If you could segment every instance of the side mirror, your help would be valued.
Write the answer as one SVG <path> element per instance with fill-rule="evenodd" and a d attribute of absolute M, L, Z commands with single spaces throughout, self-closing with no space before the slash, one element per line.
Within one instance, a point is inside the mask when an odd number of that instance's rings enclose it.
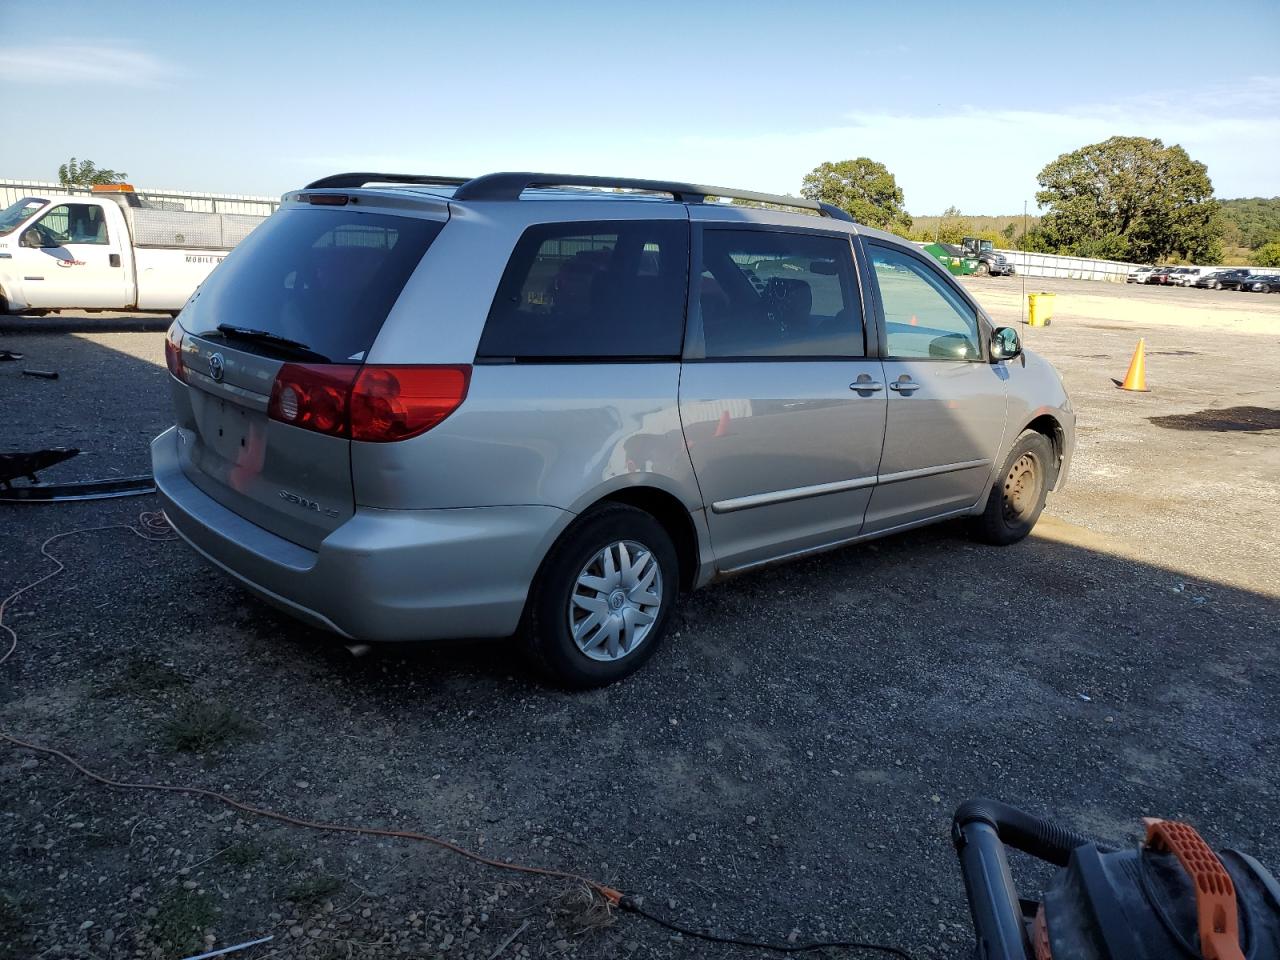
<path fill-rule="evenodd" d="M 1000 327 L 995 329 L 992 335 L 990 345 L 990 355 L 992 363 L 1015 358 L 1021 354 L 1022 347 L 1018 333 L 1013 327 Z"/>
<path fill-rule="evenodd" d="M 44 244 L 38 231 L 34 228 L 29 228 L 21 234 L 20 245 L 27 248 L 41 248 Z"/>

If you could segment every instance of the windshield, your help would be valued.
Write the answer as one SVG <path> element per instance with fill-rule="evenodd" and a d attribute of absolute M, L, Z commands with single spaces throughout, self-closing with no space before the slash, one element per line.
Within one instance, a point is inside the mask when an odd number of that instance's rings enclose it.
<path fill-rule="evenodd" d="M 348 208 L 293 208 L 275 213 L 239 244 L 205 281 L 189 314 L 184 314 L 183 325 L 192 334 L 216 340 L 236 339 L 240 350 L 252 339 L 263 351 L 306 350 L 311 361 L 349 362 L 362 360 L 407 280 L 444 224 L 421 218 L 356 212 Z"/>
<path fill-rule="evenodd" d="M 44 200 L 32 198 L 22 198 L 11 205 L 0 213 L 0 236 L 11 233 L 16 227 L 27 219 L 45 204 Z"/>

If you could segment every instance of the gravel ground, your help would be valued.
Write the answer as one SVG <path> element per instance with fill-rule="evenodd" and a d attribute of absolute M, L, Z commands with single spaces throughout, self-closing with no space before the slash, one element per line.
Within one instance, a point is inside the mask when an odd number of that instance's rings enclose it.
<path fill-rule="evenodd" d="M 1254 300 L 1275 326 L 1254 334 L 1128 319 L 1133 288 L 1036 282 L 1060 293 L 1055 324 L 1023 334 L 1062 369 L 1081 419 L 1071 483 L 1052 499 L 1036 535 L 1012 549 L 979 546 L 950 524 L 741 577 L 686 598 L 667 646 L 637 677 L 607 690 L 571 695 L 544 688 L 526 673 L 507 644 L 383 649 L 356 660 L 333 641 L 266 608 L 208 569 L 180 542 L 148 543 L 119 528 L 83 533 L 51 547 L 68 571 L 17 600 L 7 617 L 22 641 L 0 672 L 0 730 L 69 752 L 97 771 L 120 779 L 207 787 L 294 816 L 438 833 L 493 857 L 574 871 L 644 895 L 647 906 L 680 923 L 771 939 L 852 938 L 899 943 L 917 957 L 964 957 L 972 934 L 947 827 L 958 802 L 980 793 L 1016 803 L 1114 843 L 1134 843 L 1143 814 L 1188 818 L 1216 845 L 1235 845 L 1279 868 L 1280 564 L 1279 296 Z M 179 957 L 268 935 L 275 941 L 234 955 L 243 958 L 748 957 L 759 953 L 690 941 L 636 918 L 595 909 L 574 883 L 502 873 L 413 842 L 314 832 L 252 817 L 199 798 L 105 789 L 51 758 L 4 746 L 0 759 L 0 957 Z M 169 419 L 160 336 L 87 321 L 70 333 L 0 327 L 0 347 L 27 353 L 22 364 L 0 364 L 0 450 L 59 443 L 86 449 L 49 480 L 143 472 L 147 442 Z M 0 509 L 0 596 L 51 569 L 37 552 L 46 536 L 75 528 L 130 523 L 156 501 L 149 498 Z M 1150 395 L 1116 391 L 1138 336 L 1147 337 Z M 1002 321 L 1018 319 L 1017 281 L 970 282 Z M 1112 319 L 1072 314 L 1072 296 L 1114 299 Z M 18 366 L 57 367 L 59 381 L 22 378 Z M 1028 894 L 1046 874 L 1015 864 Z M 1247 295 L 1204 293 L 1193 309 Z"/>

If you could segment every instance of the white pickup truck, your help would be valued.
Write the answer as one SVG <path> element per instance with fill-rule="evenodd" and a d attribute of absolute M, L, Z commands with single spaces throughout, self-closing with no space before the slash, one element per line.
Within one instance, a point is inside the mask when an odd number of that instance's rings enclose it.
<path fill-rule="evenodd" d="M 38 313 L 64 309 L 151 311 L 177 313 L 208 274 L 265 217 L 248 214 L 212 213 L 156 208 L 123 184 L 95 189 L 90 196 L 27 196 L 0 212 L 0 312 Z"/>

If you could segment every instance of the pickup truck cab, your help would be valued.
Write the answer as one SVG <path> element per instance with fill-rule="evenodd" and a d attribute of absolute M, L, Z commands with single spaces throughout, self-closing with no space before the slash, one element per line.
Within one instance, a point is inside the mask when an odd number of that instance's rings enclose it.
<path fill-rule="evenodd" d="M 95 187 L 92 196 L 27 196 L 0 212 L 0 312 L 41 312 L 64 309 L 157 311 L 176 313 L 227 252 L 265 218 L 257 215 L 195 212 L 152 207 L 126 184 Z"/>

